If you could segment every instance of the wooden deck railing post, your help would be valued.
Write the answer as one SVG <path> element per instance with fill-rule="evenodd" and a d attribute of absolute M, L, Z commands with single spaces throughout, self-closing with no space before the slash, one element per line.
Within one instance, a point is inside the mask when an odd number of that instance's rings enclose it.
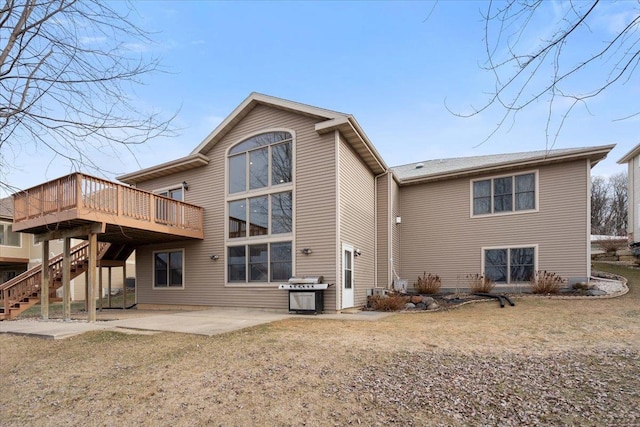
<path fill-rule="evenodd" d="M 60 179 L 59 181 L 58 179 L 57 186 L 57 195 L 56 208 L 56 212 L 61 212 L 63 208 L 64 204 L 64 197 L 63 184 Z"/>
<path fill-rule="evenodd" d="M 2 295 L 4 303 L 4 313 L 5 319 L 8 318 L 9 314 L 9 310 L 10 306 L 9 297 L 10 288 L 5 288 L 7 289 L 2 289 Z"/>
<path fill-rule="evenodd" d="M 119 185 L 116 187 L 117 189 L 116 212 L 116 214 L 118 218 L 122 216 L 123 209 L 122 204 L 123 194 L 122 187 L 123 186 Z"/>
<path fill-rule="evenodd" d="M 103 308 L 103 300 L 102 296 L 103 292 L 103 269 L 101 265 L 99 265 L 98 268 L 98 310 L 101 312 Z"/>
<path fill-rule="evenodd" d="M 79 211 L 82 207 L 83 209 L 82 190 L 82 181 L 83 179 L 82 174 L 78 173 L 75 174 L 76 200 L 76 206 Z"/>
<path fill-rule="evenodd" d="M 157 204 L 155 195 L 150 193 L 149 195 L 150 197 L 150 212 L 151 216 L 150 221 L 155 224 L 157 215 L 156 208 L 157 208 L 156 204 Z"/>
<path fill-rule="evenodd" d="M 43 320 L 49 320 L 49 240 L 44 240 L 41 245 L 42 245 L 42 273 L 40 298 L 41 310 L 41 315 Z"/>

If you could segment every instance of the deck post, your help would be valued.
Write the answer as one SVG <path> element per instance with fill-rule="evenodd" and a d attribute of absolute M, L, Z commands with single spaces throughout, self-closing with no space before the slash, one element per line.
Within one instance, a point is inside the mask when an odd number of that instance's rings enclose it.
<path fill-rule="evenodd" d="M 126 259 L 123 265 L 123 309 L 126 309 L 127 305 L 126 300 L 127 295 L 126 276 Z"/>
<path fill-rule="evenodd" d="M 99 311 L 102 311 L 103 307 L 103 297 L 102 299 L 103 291 L 103 269 L 101 265 L 99 265 L 98 268 L 98 307 Z"/>
<path fill-rule="evenodd" d="M 96 303 L 95 299 L 96 283 L 97 246 L 97 233 L 89 233 L 89 263 L 87 272 L 89 279 L 89 291 L 87 295 L 88 303 L 88 322 L 96 322 Z"/>
<path fill-rule="evenodd" d="M 70 304 L 71 300 L 70 289 L 70 240 L 72 239 L 68 238 L 64 238 L 63 257 L 62 271 L 63 291 L 63 321 L 69 321 L 71 317 L 70 310 L 71 305 Z"/>
<path fill-rule="evenodd" d="M 88 268 L 87 266 L 87 270 L 85 273 L 85 294 L 84 292 L 85 297 L 85 301 L 84 308 L 87 313 L 88 311 L 88 303 L 89 283 L 89 279 Z"/>
<path fill-rule="evenodd" d="M 49 320 L 49 240 L 42 241 L 42 264 L 41 273 L 42 274 L 41 281 L 41 296 L 40 300 L 41 308 L 41 315 L 43 320 Z"/>
<path fill-rule="evenodd" d="M 112 308 L 112 295 L 111 297 L 112 289 L 112 268 L 110 267 L 108 267 L 108 297 L 107 295 L 108 303 L 108 307 L 111 308 Z"/>

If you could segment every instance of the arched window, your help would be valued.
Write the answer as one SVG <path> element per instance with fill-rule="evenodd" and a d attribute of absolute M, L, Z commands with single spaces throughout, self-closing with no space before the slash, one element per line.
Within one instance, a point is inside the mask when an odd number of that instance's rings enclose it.
<path fill-rule="evenodd" d="M 231 148 L 229 152 L 229 194 L 233 194 L 288 183 L 292 181 L 292 135 L 288 132 L 269 132 L 252 137 Z"/>
<path fill-rule="evenodd" d="M 293 198 L 293 138 L 291 133 L 284 131 L 274 131 L 253 136 L 231 147 L 228 152 L 227 225 L 227 282 L 232 283 L 264 283 L 285 281 L 291 276 L 292 270 Z"/>

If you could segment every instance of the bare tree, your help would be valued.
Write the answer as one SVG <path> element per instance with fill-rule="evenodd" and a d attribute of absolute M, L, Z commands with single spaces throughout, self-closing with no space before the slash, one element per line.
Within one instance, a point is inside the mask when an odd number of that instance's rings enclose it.
<path fill-rule="evenodd" d="M 541 0 L 508 0 L 496 2 L 489 1 L 483 16 L 485 26 L 484 37 L 487 61 L 484 67 L 493 74 L 495 85 L 485 103 L 472 107 L 471 114 L 457 114 L 461 116 L 473 116 L 494 106 L 502 110 L 501 117 L 495 129 L 485 140 L 489 138 L 500 128 L 511 123 L 518 113 L 536 104 L 546 105 L 547 115 L 545 134 L 548 148 L 553 146 L 566 120 L 574 108 L 581 105 L 587 107 L 587 102 L 613 86 L 627 83 L 635 71 L 640 59 L 640 4 L 636 2 L 623 2 L 618 5 L 596 0 L 580 2 L 571 1 L 559 2 L 548 2 Z M 603 26 L 605 11 L 613 6 L 618 8 L 615 14 L 618 26 L 604 39 L 603 32 L 594 30 Z M 640 114 L 640 109 L 634 106 L 627 116 Z"/>
<path fill-rule="evenodd" d="M 606 225 L 608 214 L 609 198 L 606 180 L 600 176 L 592 176 L 591 191 L 591 234 L 600 235 L 608 234 L 606 230 Z"/>
<path fill-rule="evenodd" d="M 12 160 L 22 155 L 28 145 L 33 144 L 40 155 L 65 160 L 72 169 L 87 168 L 100 171 L 105 170 L 104 153 L 112 156 L 123 147 L 130 150 L 130 144 L 140 144 L 156 136 L 170 134 L 169 119 L 163 119 L 158 113 L 145 111 L 132 99 L 133 89 L 146 74 L 158 70 L 157 59 L 147 59 L 143 52 L 152 42 L 148 33 L 135 24 L 131 18 L 132 8 L 128 3 L 111 3 L 95 0 L 6 0 L 0 7 L 0 185 L 8 188 L 4 178 L 12 166 Z"/>
<path fill-rule="evenodd" d="M 602 176 L 595 176 L 592 178 L 591 191 L 591 233 L 599 235 L 625 236 L 627 233 L 627 221 L 628 203 L 627 199 L 628 189 L 628 181 L 627 174 L 623 172 L 618 174 L 610 176 L 607 181 Z"/>
<path fill-rule="evenodd" d="M 608 222 L 611 235 L 624 236 L 627 234 L 628 196 L 628 181 L 627 174 L 623 172 L 609 177 L 610 207 L 609 206 L 610 213 Z"/>

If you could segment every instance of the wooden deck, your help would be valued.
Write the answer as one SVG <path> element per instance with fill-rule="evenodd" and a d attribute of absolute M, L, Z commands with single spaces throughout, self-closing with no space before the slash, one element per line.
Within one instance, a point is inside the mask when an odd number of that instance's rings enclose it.
<path fill-rule="evenodd" d="M 153 193 L 79 173 L 74 173 L 14 194 L 14 231 L 35 234 L 42 234 L 96 224 L 106 224 L 105 232 L 98 235 L 98 240 L 106 242 L 137 245 L 163 241 L 193 239 L 203 239 L 203 208 L 157 195 Z"/>

